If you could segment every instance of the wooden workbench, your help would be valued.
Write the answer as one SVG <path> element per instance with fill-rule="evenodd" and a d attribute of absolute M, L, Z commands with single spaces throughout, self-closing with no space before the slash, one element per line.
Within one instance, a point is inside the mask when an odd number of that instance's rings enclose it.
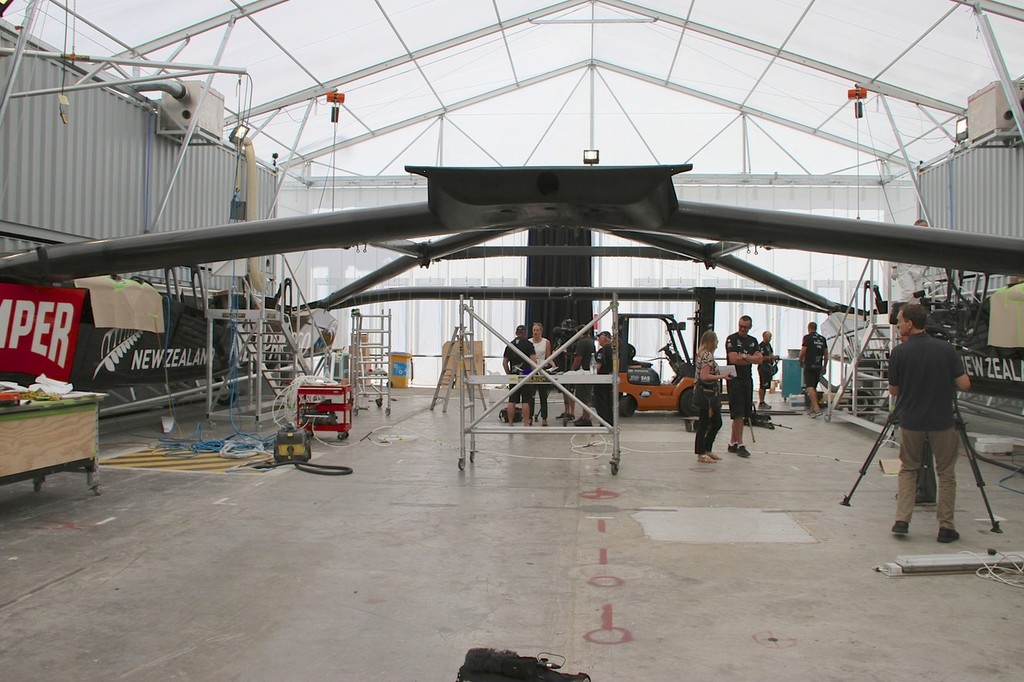
<path fill-rule="evenodd" d="M 98 444 L 98 404 L 103 394 L 83 394 L 58 400 L 33 402 L 16 406 L 0 407 L 0 484 L 32 479 L 36 491 L 40 490 L 47 474 L 65 471 L 84 471 L 87 476 L 87 485 L 95 494 L 100 495 L 97 466 Z"/>

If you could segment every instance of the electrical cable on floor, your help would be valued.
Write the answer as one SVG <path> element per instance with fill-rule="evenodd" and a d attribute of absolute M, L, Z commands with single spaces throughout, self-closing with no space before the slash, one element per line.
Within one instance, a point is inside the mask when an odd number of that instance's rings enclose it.
<path fill-rule="evenodd" d="M 603 437 L 594 440 L 587 434 L 573 434 L 571 440 L 571 451 L 581 456 L 571 457 L 558 457 L 550 456 L 512 453 L 501 451 L 477 449 L 476 453 L 509 458 L 554 461 L 582 461 L 598 459 L 607 454 L 611 443 Z M 587 452 L 583 450 L 595 446 L 602 446 L 600 451 Z M 587 442 L 580 444 L 575 441 L 580 436 L 586 438 Z"/>
<path fill-rule="evenodd" d="M 864 463 L 861 461 L 845 460 L 833 455 L 827 455 L 811 453 L 763 451 L 765 455 L 777 455 L 814 458 L 827 459 L 842 463 L 859 465 Z"/>
<path fill-rule="evenodd" d="M 592 460 L 600 458 L 605 453 L 592 453 L 594 454 L 580 453 L 586 456 L 574 457 L 557 457 L 533 455 L 527 455 L 511 453 L 502 451 L 477 449 L 476 454 L 486 454 L 498 457 L 505 457 L 519 459 L 541 460 L 548 461 L 577 461 Z"/>
<path fill-rule="evenodd" d="M 1024 588 L 1024 558 L 1018 555 L 1007 555 L 989 549 L 990 556 L 1002 558 L 1011 561 L 1012 567 L 1001 566 L 996 563 L 990 563 L 984 556 L 968 551 L 959 552 L 980 561 L 983 565 L 976 570 L 975 575 L 981 578 L 1005 584 L 1012 587 Z"/>
<path fill-rule="evenodd" d="M 353 473 L 353 469 L 349 467 L 341 465 L 332 465 L 320 464 L 307 461 L 305 462 L 289 461 L 275 462 L 268 460 L 250 465 L 248 468 L 260 470 L 267 470 L 290 465 L 304 472 L 321 475 L 336 476 L 349 475 Z"/>
<path fill-rule="evenodd" d="M 1024 490 L 1016 489 L 1009 486 L 1004 482 L 1021 475 L 1024 470 L 1024 466 L 1018 466 L 1012 473 L 998 481 L 999 486 L 1004 489 L 1019 494 L 1024 494 Z M 982 459 L 979 455 L 978 459 Z M 987 459 L 982 461 L 988 461 Z"/>
<path fill-rule="evenodd" d="M 406 441 L 412 441 L 421 438 L 428 440 L 444 448 L 455 449 L 460 448 L 457 445 L 449 444 L 425 434 L 408 429 L 403 429 L 411 435 L 405 436 L 400 433 L 384 435 L 376 438 L 373 437 L 377 432 L 386 429 L 392 432 L 401 432 L 403 430 L 393 425 L 385 425 L 373 429 L 360 439 L 360 442 L 367 440 L 380 447 L 389 447 L 397 442 Z"/>
<path fill-rule="evenodd" d="M 163 451 L 164 456 L 181 459 L 188 459 L 210 454 L 215 454 L 228 459 L 245 459 L 261 454 L 269 454 L 273 444 L 273 439 L 264 439 L 247 434 L 234 434 L 224 439 L 203 439 L 200 432 L 199 437 L 194 439 L 182 439 L 160 438 L 157 445 L 151 449 L 155 451 Z"/>

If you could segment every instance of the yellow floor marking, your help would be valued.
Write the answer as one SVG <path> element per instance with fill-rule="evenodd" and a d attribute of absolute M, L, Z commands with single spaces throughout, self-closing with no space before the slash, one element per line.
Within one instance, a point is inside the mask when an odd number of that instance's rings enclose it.
<path fill-rule="evenodd" d="M 100 459 L 100 466 L 107 467 L 138 468 L 183 471 L 195 471 L 215 473 L 226 473 L 233 469 L 230 473 L 262 473 L 244 464 L 266 459 L 268 455 L 260 455 L 247 459 L 234 459 L 222 457 L 215 453 L 206 453 L 189 457 L 166 454 L 160 451 L 144 451 L 146 452 L 131 453 L 107 459 Z"/>

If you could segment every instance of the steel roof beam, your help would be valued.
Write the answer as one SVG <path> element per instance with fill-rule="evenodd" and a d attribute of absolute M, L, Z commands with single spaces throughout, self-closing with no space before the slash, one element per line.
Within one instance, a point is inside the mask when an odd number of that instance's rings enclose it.
<path fill-rule="evenodd" d="M 674 83 L 666 83 L 661 79 L 629 69 L 598 60 L 588 60 L 569 65 L 515 84 L 511 84 L 438 109 L 433 110 L 348 139 L 301 155 L 301 160 L 309 161 L 373 138 L 409 127 L 534 84 L 540 83 L 580 69 L 595 67 L 609 70 L 729 109 L 761 119 L 856 150 L 902 166 L 905 162 L 899 156 L 870 147 L 764 111 L 743 105 Z"/>
<path fill-rule="evenodd" d="M 603 4 L 641 15 L 655 18 L 660 22 L 703 35 L 753 51 L 790 62 L 868 87 L 873 91 L 885 94 L 907 101 L 955 114 L 963 113 L 963 108 L 925 95 L 877 80 L 866 74 L 860 74 L 762 43 L 669 14 L 655 11 L 623 0 L 599 0 Z M 665 84 L 664 78 L 657 81 Z"/>
<path fill-rule="evenodd" d="M 306 88 L 254 107 L 247 112 L 249 117 L 254 117 L 296 104 L 321 95 L 326 91 L 339 88 L 345 85 L 395 68 L 493 34 L 503 32 L 518 25 L 527 24 L 534 19 L 566 10 L 587 3 L 591 0 L 567 0 L 537 11 L 485 27 L 458 37 L 428 46 L 360 70 L 327 81 L 321 86 Z M 236 119 L 228 119 L 228 125 Z"/>
<path fill-rule="evenodd" d="M 746 106 L 736 102 L 715 96 L 681 85 L 665 81 L 659 78 L 623 67 L 604 62 L 598 62 L 600 67 L 677 92 L 750 116 L 767 121 L 853 149 L 902 165 L 902 159 L 892 154 L 846 139 L 762 110 Z"/>
<path fill-rule="evenodd" d="M 309 161 L 336 151 L 382 135 L 397 131 L 453 112 L 513 91 L 555 78 L 588 66 L 590 60 L 569 65 L 523 81 L 517 84 L 510 84 L 447 106 L 443 108 L 439 108 L 383 127 L 326 147 L 301 155 L 302 161 Z"/>
<path fill-rule="evenodd" d="M 990 14 L 994 14 L 1018 21 L 1024 22 L 1024 8 L 1017 7 L 1008 5 L 1005 3 L 992 0 L 950 0 L 957 4 L 962 5 Z"/>
<path fill-rule="evenodd" d="M 185 28 L 133 47 L 113 57 L 121 57 L 131 54 L 141 56 L 170 46 L 242 18 L 284 3 L 289 0 L 257 0 L 238 9 L 225 12 Z"/>

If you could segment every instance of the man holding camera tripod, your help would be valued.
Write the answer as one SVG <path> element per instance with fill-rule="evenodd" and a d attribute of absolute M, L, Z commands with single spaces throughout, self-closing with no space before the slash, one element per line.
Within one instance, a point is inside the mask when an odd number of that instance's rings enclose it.
<path fill-rule="evenodd" d="M 937 542 L 948 543 L 960 539 L 954 523 L 956 488 L 955 468 L 957 457 L 958 438 L 954 420 L 954 390 L 967 391 L 971 388 L 970 378 L 965 372 L 962 360 L 950 344 L 925 333 L 927 311 L 922 305 L 905 304 L 897 313 L 898 332 L 905 340 L 892 350 L 889 367 L 889 392 L 897 401 L 898 418 L 901 428 L 900 462 L 896 520 L 890 532 L 897 535 L 907 535 L 915 503 L 918 475 L 926 443 L 930 444 L 934 457 L 938 483 L 937 517 L 939 524 Z"/>

